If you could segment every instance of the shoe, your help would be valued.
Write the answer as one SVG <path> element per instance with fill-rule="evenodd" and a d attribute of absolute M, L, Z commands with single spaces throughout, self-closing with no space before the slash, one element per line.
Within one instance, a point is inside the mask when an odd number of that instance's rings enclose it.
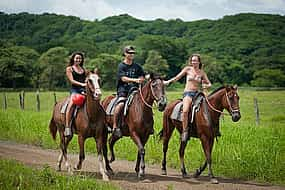
<path fill-rule="evenodd" d="M 120 128 L 115 128 L 114 130 L 113 128 L 113 133 L 112 133 L 114 137 L 121 138 L 122 137 L 122 133 Z"/>
<path fill-rule="evenodd" d="M 181 136 L 181 140 L 182 142 L 186 142 L 188 139 L 188 131 L 183 131 Z"/>
<path fill-rule="evenodd" d="M 71 129 L 68 127 L 66 127 L 64 132 L 64 136 L 67 137 L 72 135 Z"/>

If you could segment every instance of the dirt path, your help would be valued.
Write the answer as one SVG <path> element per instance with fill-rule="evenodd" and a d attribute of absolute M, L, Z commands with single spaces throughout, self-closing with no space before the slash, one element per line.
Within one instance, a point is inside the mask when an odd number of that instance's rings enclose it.
<path fill-rule="evenodd" d="M 146 165 L 146 173 L 145 180 L 141 181 L 137 181 L 136 175 L 134 171 L 135 163 L 121 160 L 116 160 L 111 166 L 116 174 L 111 178 L 111 182 L 122 189 L 130 190 L 134 190 L 138 189 L 143 190 L 158 190 L 171 189 L 194 190 L 245 190 L 249 189 L 260 190 L 258 189 L 265 190 L 285 190 L 285 187 L 282 187 L 266 185 L 253 182 L 244 181 L 222 178 L 218 178 L 220 184 L 211 184 L 207 177 L 201 177 L 197 179 L 190 178 L 182 179 L 178 170 L 168 169 L 168 176 L 164 176 L 160 175 L 161 171 L 159 165 Z M 59 154 L 59 151 L 51 150 L 45 150 L 38 147 L 27 145 L 12 143 L 13 142 L 0 141 L 0 158 L 10 159 L 14 159 L 28 165 L 39 166 L 46 164 L 55 169 L 57 158 Z M 101 177 L 98 172 L 98 167 L 97 156 L 91 155 L 87 155 L 83 165 L 82 174 L 101 179 Z M 70 161 L 74 165 L 77 161 L 79 155 L 69 154 Z M 65 170 L 64 166 L 62 170 Z"/>

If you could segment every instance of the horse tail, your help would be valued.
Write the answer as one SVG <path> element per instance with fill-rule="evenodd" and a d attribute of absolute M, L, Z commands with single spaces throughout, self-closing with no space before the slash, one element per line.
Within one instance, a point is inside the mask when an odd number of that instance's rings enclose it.
<path fill-rule="evenodd" d="M 49 129 L 53 139 L 54 141 L 56 139 L 57 127 L 53 117 L 52 117 L 51 121 L 50 119 Z"/>

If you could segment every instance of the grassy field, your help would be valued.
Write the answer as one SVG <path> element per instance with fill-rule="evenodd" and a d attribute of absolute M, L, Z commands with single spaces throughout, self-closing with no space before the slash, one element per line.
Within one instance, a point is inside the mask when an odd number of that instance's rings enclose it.
<path fill-rule="evenodd" d="M 239 122 L 233 123 L 230 118 L 226 116 L 221 119 L 221 130 L 222 136 L 217 143 L 215 142 L 213 153 L 213 171 L 216 176 L 222 176 L 247 180 L 253 180 L 261 182 L 266 182 L 274 184 L 285 184 L 285 115 L 284 111 L 285 99 L 285 91 L 261 91 L 243 90 L 239 90 L 240 100 L 240 105 L 242 118 Z M 19 97 L 18 93 L 12 92 L 6 93 L 8 109 L 0 111 L 0 139 L 5 140 L 11 140 L 22 143 L 37 145 L 46 148 L 58 148 L 58 143 L 53 142 L 48 131 L 48 125 L 54 103 L 53 92 L 48 92 L 40 93 L 41 105 L 41 112 L 36 112 L 36 96 L 34 92 L 26 93 L 25 111 L 19 109 Z M 186 167 L 191 174 L 204 160 L 204 156 L 199 139 L 191 139 L 187 146 L 185 155 Z M 119 140 L 115 147 L 115 152 L 117 157 L 123 159 L 132 160 L 136 160 L 136 147 L 129 137 Z M 158 140 L 158 136 L 154 134 L 149 140 L 146 146 L 146 161 L 149 163 L 156 163 L 160 164 L 162 156 L 162 145 Z M 175 132 L 170 142 L 168 154 L 168 167 L 177 168 L 177 172 L 180 173 L 179 164 L 179 157 L 178 153 L 179 137 L 177 132 Z M 155 119 L 155 130 L 156 134 L 159 132 L 162 126 L 162 113 L 154 109 Z M 260 126 L 256 125 L 253 100 L 255 96 L 258 100 L 260 113 Z M 94 140 L 90 139 L 86 141 L 86 151 L 92 154 L 96 152 Z M 181 98 L 182 89 L 179 92 L 175 91 L 167 92 L 169 102 L 174 99 Z M 78 152 L 77 138 L 74 138 L 69 147 L 69 151 Z M 56 94 L 59 100 L 68 94 L 61 92 Z M 113 93 L 104 91 L 104 96 Z M 0 98 L 0 103 L 3 103 L 3 94 Z"/>
<path fill-rule="evenodd" d="M 93 178 L 79 175 L 69 176 L 61 175 L 53 170 L 47 166 L 43 167 L 43 169 L 34 169 L 24 166 L 24 165 L 12 160 L 0 160 L 0 189 L 6 190 L 11 189 L 39 189 L 43 190 L 58 189 L 58 190 L 65 189 L 75 190 L 82 189 L 110 190 L 114 190 L 119 189 L 109 183 L 101 182 Z"/>

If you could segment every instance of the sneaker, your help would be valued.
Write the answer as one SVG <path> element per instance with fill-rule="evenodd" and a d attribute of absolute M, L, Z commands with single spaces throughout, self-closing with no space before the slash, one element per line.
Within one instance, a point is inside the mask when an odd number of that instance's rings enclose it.
<path fill-rule="evenodd" d="M 113 135 L 114 137 L 121 138 L 122 137 L 122 133 L 120 128 L 117 128 L 113 129 Z"/>
<path fill-rule="evenodd" d="M 68 127 L 66 127 L 64 132 L 64 136 L 67 137 L 72 135 L 71 129 Z"/>

